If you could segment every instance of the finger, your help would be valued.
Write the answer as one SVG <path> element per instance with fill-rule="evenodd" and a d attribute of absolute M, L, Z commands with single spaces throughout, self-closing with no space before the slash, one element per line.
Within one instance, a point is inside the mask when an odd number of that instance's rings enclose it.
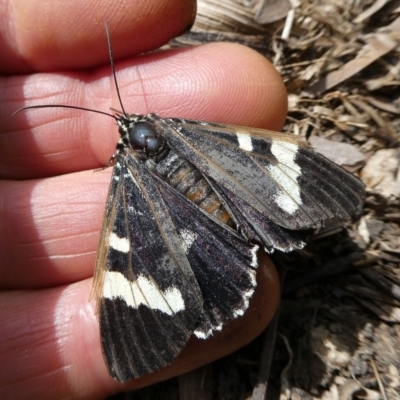
<path fill-rule="evenodd" d="M 96 253 L 105 205 L 108 185 L 112 168 L 100 171 L 88 171 L 47 179 L 17 182 L 9 181 L 0 181 L 0 218 L 3 222 L 0 226 L 0 288 L 7 289 L 40 288 L 67 284 L 93 276 Z"/>
<path fill-rule="evenodd" d="M 0 68 L 1 73 L 26 73 L 34 71 L 47 71 L 61 69 L 74 69 L 91 67 L 108 62 L 108 57 L 104 28 L 105 21 L 109 25 L 115 44 L 115 59 L 130 56 L 158 48 L 187 29 L 194 21 L 196 6 L 195 0 L 155 0 L 122 2 L 74 0 L 62 3 L 49 0 L 32 1 L 28 0 L 20 0 L 10 3 L 2 0 L 0 19 L 8 23 L 0 24 L 2 61 Z"/>
<path fill-rule="evenodd" d="M 91 280 L 87 280 L 67 287 L 61 287 L 39 291 L 16 291 L 8 292 L 0 294 L 0 319 L 2 323 L 2 340 L 0 344 L 0 398 L 25 398 L 28 392 L 30 398 L 39 398 L 44 400 L 50 398 L 103 398 L 115 392 L 142 387 L 185 372 L 229 353 L 250 341 L 263 330 L 275 311 L 279 296 L 278 289 L 279 285 L 277 275 L 271 263 L 264 262 L 264 267 L 259 267 L 257 289 L 244 316 L 233 321 L 222 331 L 205 341 L 193 338 L 185 349 L 174 363 L 158 372 L 122 385 L 109 377 L 101 354 L 98 327 L 92 304 L 88 302 Z"/>
<path fill-rule="evenodd" d="M 155 112 L 165 117 L 181 117 L 280 130 L 286 117 L 287 96 L 282 80 L 274 68 L 264 57 L 245 47 L 232 44 L 212 44 L 183 50 L 152 54 L 118 64 L 117 76 L 125 109 L 130 113 L 144 113 Z M 67 104 L 105 111 L 111 106 L 120 109 L 108 67 L 89 74 L 40 74 L 27 78 L 20 77 L 11 79 L 0 115 L 4 123 L 0 129 L 4 129 L 0 137 L 0 176 L 9 179 L 24 179 L 48 176 L 104 166 L 114 151 L 118 135 L 114 120 L 101 115 L 66 109 L 50 109 L 28 110 L 11 118 L 10 114 L 21 106 L 44 104 Z"/>

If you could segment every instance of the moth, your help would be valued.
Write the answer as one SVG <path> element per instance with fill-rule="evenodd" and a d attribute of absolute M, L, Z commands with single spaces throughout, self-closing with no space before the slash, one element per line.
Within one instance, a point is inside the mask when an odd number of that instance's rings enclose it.
<path fill-rule="evenodd" d="M 177 118 L 161 118 L 155 114 L 144 115 L 126 114 L 119 93 L 112 54 L 110 34 L 106 29 L 112 70 L 122 111 L 111 114 L 90 110 L 113 117 L 118 125 L 120 137 L 110 163 L 113 168 L 99 244 L 94 277 L 93 292 L 96 301 L 102 348 L 106 365 L 112 377 L 123 382 L 157 371 L 173 362 L 192 335 L 204 340 L 221 330 L 225 323 L 244 314 L 256 287 L 257 251 L 261 245 L 268 253 L 276 250 L 287 252 L 305 247 L 302 232 L 316 231 L 332 220 L 348 221 L 361 210 L 365 187 L 358 178 L 318 153 L 303 140 L 292 135 L 252 128 Z M 83 109 L 77 106 L 40 105 L 23 108 L 62 107 Z"/>

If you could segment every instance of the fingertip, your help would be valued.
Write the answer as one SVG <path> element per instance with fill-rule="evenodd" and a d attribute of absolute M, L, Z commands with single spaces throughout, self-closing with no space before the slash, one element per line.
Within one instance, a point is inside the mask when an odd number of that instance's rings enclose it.
<path fill-rule="evenodd" d="M 215 75 L 214 80 L 221 81 L 222 86 L 211 107 L 219 108 L 225 112 L 226 123 L 277 130 L 281 130 L 285 121 L 287 112 L 287 94 L 285 85 L 280 75 L 273 65 L 262 55 L 248 47 L 232 43 L 217 43 L 204 47 L 204 51 L 214 52 L 215 67 L 211 71 Z"/>
<path fill-rule="evenodd" d="M 270 62 L 258 53 L 242 45 L 227 43 L 213 43 L 205 45 L 145 55 L 134 61 L 135 69 L 130 60 L 119 65 L 118 76 L 125 108 L 140 113 L 156 112 L 163 117 L 178 117 L 262 128 L 273 130 L 281 130 L 286 117 L 287 105 L 287 95 L 285 86 L 279 74 Z"/>

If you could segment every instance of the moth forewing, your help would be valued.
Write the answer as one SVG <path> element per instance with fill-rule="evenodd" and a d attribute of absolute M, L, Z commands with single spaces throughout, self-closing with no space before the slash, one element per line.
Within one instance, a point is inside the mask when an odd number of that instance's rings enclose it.
<path fill-rule="evenodd" d="M 113 222 L 115 218 L 116 206 L 115 202 L 113 200 L 115 197 L 117 192 L 122 189 L 119 179 L 119 174 L 117 169 L 113 168 L 112 174 L 108 190 L 106 204 L 103 215 L 102 224 L 97 250 L 96 258 L 92 288 L 90 296 L 90 300 L 94 300 L 96 304 L 96 314 L 98 317 L 100 304 L 104 287 L 104 282 L 105 272 L 107 269 L 107 256 L 109 252 L 110 240 L 109 242 L 110 233 L 112 232 Z"/>
<path fill-rule="evenodd" d="M 301 140 L 270 132 L 263 137 L 262 135 L 255 136 L 244 133 L 237 134 L 237 127 L 230 127 L 233 131 L 226 130 L 222 125 L 183 120 L 171 120 L 177 134 L 168 137 L 182 154 L 190 155 L 193 163 L 204 173 L 226 187 L 264 215 L 276 223 L 290 229 L 317 229 L 323 225 L 323 221 L 335 217 L 340 221 L 349 220 L 352 214 L 362 203 L 365 188 L 360 180 L 320 154 Z M 346 193 L 341 193 L 342 189 L 346 189 Z M 254 132 L 250 127 L 247 131 Z M 266 195 L 269 201 L 265 202 Z"/>
<path fill-rule="evenodd" d="M 189 159 L 201 172 L 227 188 L 264 215 L 280 225 L 294 229 L 298 225 L 291 223 L 288 212 L 276 202 L 266 202 L 266 197 L 270 193 L 279 190 L 275 177 L 271 176 L 255 158 L 258 154 L 248 151 L 244 151 L 240 146 L 240 141 L 236 140 L 236 135 L 231 133 L 228 135 L 220 130 L 214 130 L 211 135 L 207 129 L 201 125 L 194 125 L 178 126 L 174 123 L 168 125 L 169 119 L 162 122 L 165 127 L 164 134 L 167 141 L 176 151 Z M 274 167 L 278 161 L 269 149 L 269 155 L 259 155 L 264 158 L 269 167 Z M 303 228 L 313 226 L 313 220 L 308 217 L 307 213 L 303 212 L 297 219 L 301 222 L 300 217 L 304 219 Z M 262 144 L 271 147 L 271 142 L 265 141 Z M 298 184 L 293 187 L 298 190 Z"/>

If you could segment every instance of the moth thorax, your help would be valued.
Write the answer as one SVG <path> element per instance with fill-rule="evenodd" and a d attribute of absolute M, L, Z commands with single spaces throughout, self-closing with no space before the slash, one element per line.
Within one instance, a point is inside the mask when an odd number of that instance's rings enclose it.
<path fill-rule="evenodd" d="M 157 131 L 154 125 L 150 123 L 145 121 L 135 123 L 128 131 L 129 142 L 131 146 L 134 150 L 143 151 L 146 155 L 151 156 L 155 156 L 162 152 L 164 147 L 165 141 L 162 137 L 158 135 Z"/>
<path fill-rule="evenodd" d="M 174 152 L 170 150 L 167 156 L 157 163 L 155 168 L 159 174 L 163 176 L 166 181 L 179 192 L 202 209 L 215 217 L 222 222 L 232 227 L 235 225 L 230 215 L 223 205 L 221 201 L 207 181 L 196 167 L 186 160 L 180 157 Z"/>

